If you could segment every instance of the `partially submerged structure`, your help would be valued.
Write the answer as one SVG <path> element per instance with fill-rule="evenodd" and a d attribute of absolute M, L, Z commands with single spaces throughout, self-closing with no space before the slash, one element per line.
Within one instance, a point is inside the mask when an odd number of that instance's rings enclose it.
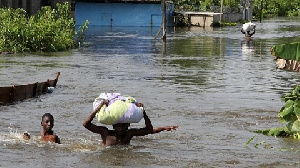
<path fill-rule="evenodd" d="M 7 105 L 15 102 L 25 100 L 23 99 L 33 98 L 37 96 L 39 96 L 43 94 L 48 93 L 53 91 L 53 88 L 55 88 L 58 81 L 59 75 L 60 77 L 60 72 L 58 72 L 55 79 L 51 80 L 48 79 L 47 81 L 43 82 L 38 82 L 29 84 L 21 85 L 6 86 L 0 87 L 0 105 Z"/>
<path fill-rule="evenodd" d="M 211 26 L 211 24 L 217 20 L 220 20 L 218 19 L 222 14 L 223 13 L 205 12 L 190 12 L 178 11 L 180 12 L 175 12 L 174 21 L 176 26 L 178 22 L 181 22 L 178 20 L 186 17 L 187 18 L 187 22 L 188 26 L 195 25 L 203 27 L 210 26 Z"/>
<path fill-rule="evenodd" d="M 293 43 L 285 44 L 275 45 L 271 47 L 271 54 L 275 56 L 276 64 L 277 68 L 278 68 L 291 71 L 295 71 L 300 72 L 300 42 L 295 42 Z"/>
<path fill-rule="evenodd" d="M 136 0 L 77 0 L 75 8 L 75 15 L 76 25 L 80 25 L 87 20 L 89 21 L 89 25 L 104 26 L 140 26 L 138 27 L 147 26 L 162 26 L 162 18 L 163 14 L 162 5 L 160 0 L 146 0 L 142 1 Z M 174 6 L 172 2 L 166 2 L 167 6 L 166 15 L 166 26 L 173 26 L 173 16 Z"/>
<path fill-rule="evenodd" d="M 162 4 L 163 0 L 90 0 L 0 0 L 0 7 L 22 8 L 27 11 L 29 16 L 36 14 L 38 10 L 40 10 L 42 6 L 50 6 L 55 9 L 56 3 L 71 2 L 71 16 L 75 18 L 76 22 L 76 25 L 80 25 L 86 21 L 84 20 L 89 20 L 90 25 L 105 26 L 161 26 L 162 22 Z M 188 18 L 188 25 L 209 26 L 214 22 L 224 21 L 231 22 L 236 22 L 241 19 L 247 20 L 251 20 L 252 16 L 253 2 L 255 0 L 240 0 L 240 8 L 234 8 L 214 6 L 211 7 L 211 12 L 179 11 L 178 9 L 174 14 L 174 4 L 170 1 L 166 1 L 166 26 L 173 26 L 177 24 L 182 17 Z"/>
<path fill-rule="evenodd" d="M 226 7 L 218 6 L 211 6 L 210 8 L 210 12 L 206 11 L 187 11 L 181 10 L 177 8 L 176 12 L 174 14 L 174 20 L 176 26 L 184 17 L 187 22 L 188 26 L 200 26 L 202 27 L 211 26 L 213 23 L 225 21 L 226 22 L 237 22 L 240 20 L 251 20 L 253 16 L 253 4 L 254 0 L 241 0 L 240 3 L 240 7 L 238 8 L 234 7 L 230 7 L 224 6 Z"/>

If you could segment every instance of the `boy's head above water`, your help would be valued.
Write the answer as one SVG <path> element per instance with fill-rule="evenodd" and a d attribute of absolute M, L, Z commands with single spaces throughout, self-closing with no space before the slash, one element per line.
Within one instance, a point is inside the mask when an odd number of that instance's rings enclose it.
<path fill-rule="evenodd" d="M 48 141 L 58 143 L 60 144 L 60 140 L 57 135 L 55 135 L 53 131 L 52 130 L 52 129 L 54 125 L 54 117 L 49 113 L 45 113 L 42 117 L 41 125 L 43 128 L 43 130 L 41 132 L 41 140 L 44 141 Z"/>
<path fill-rule="evenodd" d="M 43 128 L 43 130 L 47 131 L 51 131 L 54 125 L 54 117 L 49 113 L 45 113 L 42 117 L 41 125 Z"/>
<path fill-rule="evenodd" d="M 54 125 L 54 117 L 49 113 L 45 113 L 42 117 L 41 125 L 43 128 L 43 129 L 40 133 L 40 140 L 43 141 L 53 142 L 58 143 L 60 144 L 60 140 L 57 135 L 56 136 L 52 130 L 52 129 Z M 23 137 L 25 140 L 29 140 L 30 139 L 30 135 L 29 133 L 25 133 L 24 132 Z"/>

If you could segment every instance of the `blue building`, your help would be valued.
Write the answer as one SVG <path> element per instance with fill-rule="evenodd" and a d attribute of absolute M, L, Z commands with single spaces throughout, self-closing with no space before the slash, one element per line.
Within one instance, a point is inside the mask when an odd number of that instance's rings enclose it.
<path fill-rule="evenodd" d="M 116 1 L 114 0 L 110 1 L 106 0 L 77 0 L 75 6 L 75 15 L 76 25 L 80 25 L 87 20 L 91 23 L 88 25 L 105 26 L 136 26 L 140 27 L 145 26 L 156 26 L 160 27 L 162 24 L 162 17 L 163 11 L 161 1 L 139 1 L 135 0 L 128 1 L 120 0 Z M 166 26 L 173 26 L 173 16 L 174 6 L 171 2 L 166 2 Z"/>

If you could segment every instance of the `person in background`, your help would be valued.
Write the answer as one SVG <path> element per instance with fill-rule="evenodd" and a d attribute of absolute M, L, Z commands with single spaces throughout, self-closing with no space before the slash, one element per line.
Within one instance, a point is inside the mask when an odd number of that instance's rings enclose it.
<path fill-rule="evenodd" d="M 150 120 L 145 111 L 144 109 L 143 113 L 143 117 L 145 122 L 145 127 L 143 128 L 135 128 L 127 129 L 130 125 L 130 123 L 118 123 L 113 125 L 113 130 L 110 130 L 106 127 L 102 126 L 98 126 L 92 123 L 91 123 L 96 114 L 101 108 L 104 104 L 108 105 L 108 100 L 105 100 L 101 102 L 101 103 L 85 120 L 83 123 L 83 126 L 90 131 L 94 133 L 100 134 L 102 139 L 102 147 L 106 147 L 114 145 L 124 145 L 129 144 L 131 139 L 135 136 L 144 136 L 150 134 L 158 133 L 162 131 L 172 131 L 176 130 L 179 126 L 170 126 L 156 127 L 154 129 Z M 143 103 L 137 103 L 135 104 L 139 107 L 143 107 Z"/>
<path fill-rule="evenodd" d="M 245 33 L 245 37 L 250 37 L 255 34 L 255 26 L 253 29 L 253 32 L 248 31 L 244 31 L 242 27 L 241 31 L 244 35 Z"/>

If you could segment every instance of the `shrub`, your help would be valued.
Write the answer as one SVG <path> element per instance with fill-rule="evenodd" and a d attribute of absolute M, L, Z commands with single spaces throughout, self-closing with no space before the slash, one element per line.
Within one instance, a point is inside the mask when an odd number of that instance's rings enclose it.
<path fill-rule="evenodd" d="M 22 9 L 2 8 L 0 10 L 0 51 L 11 52 L 26 52 L 30 51 L 32 52 L 41 51 L 46 52 L 61 51 L 69 49 L 77 46 L 75 39 L 76 30 L 75 32 L 75 21 L 70 16 L 71 9 L 71 5 L 67 2 L 63 4 L 57 3 L 57 10 L 47 6 L 42 7 L 38 12 L 38 13 L 28 18 L 26 11 Z M 85 23 L 87 28 L 87 23 Z M 82 34 L 84 32 L 79 32 Z"/>

